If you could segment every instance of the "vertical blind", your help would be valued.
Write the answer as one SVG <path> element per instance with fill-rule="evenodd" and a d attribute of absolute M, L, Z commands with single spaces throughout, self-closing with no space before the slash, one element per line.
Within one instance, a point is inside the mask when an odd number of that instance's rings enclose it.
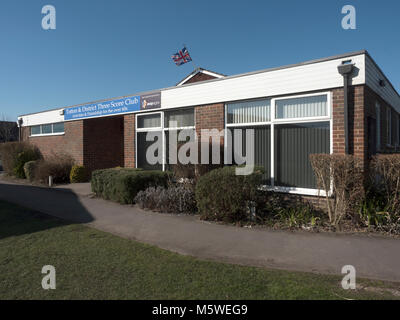
<path fill-rule="evenodd" d="M 144 128 L 154 128 L 161 127 L 161 115 L 159 114 L 151 114 L 149 115 L 142 115 L 138 116 L 138 122 L 137 127 L 141 129 Z"/>
<path fill-rule="evenodd" d="M 314 174 L 309 159 L 310 154 L 330 153 L 330 126 L 329 122 L 320 122 L 318 123 L 295 124 L 281 125 L 275 125 L 275 186 L 306 188 L 317 188 Z"/>
<path fill-rule="evenodd" d="M 195 125 L 194 122 L 194 108 L 189 108 L 191 109 L 187 109 L 170 111 L 164 113 L 165 121 L 165 127 L 168 128 L 170 127 L 170 122 L 176 122 L 176 127 L 190 127 Z"/>
<path fill-rule="evenodd" d="M 246 155 L 246 129 L 254 129 L 254 147 L 249 150 L 254 153 L 254 164 L 264 168 L 263 180 L 263 184 L 267 185 L 271 185 L 271 128 L 270 124 L 265 126 L 247 127 L 234 128 L 230 128 L 231 133 L 232 137 L 232 160 L 236 165 L 234 155 L 235 151 L 244 156 Z M 235 139 L 234 130 L 242 130 L 242 149 L 238 150 L 239 143 Z"/>
<path fill-rule="evenodd" d="M 227 124 L 233 124 L 254 123 L 267 122 L 271 120 L 270 100 L 259 100 L 255 101 L 251 101 L 236 103 L 232 103 L 227 105 Z"/>
<path fill-rule="evenodd" d="M 327 95 L 321 95 L 319 96 L 315 96 L 299 98 L 285 99 L 276 101 L 276 119 L 300 118 L 326 116 L 328 115 L 327 104 Z"/>
<path fill-rule="evenodd" d="M 147 159 L 146 155 L 147 151 L 148 148 L 157 141 L 159 140 L 156 137 L 154 141 L 147 141 L 146 138 L 148 132 L 138 132 L 137 135 L 137 167 L 146 170 L 162 170 L 162 164 L 156 163 L 158 164 L 150 164 Z M 157 152 L 155 156 L 159 156 Z M 161 132 L 160 131 L 159 136 L 161 136 Z"/>

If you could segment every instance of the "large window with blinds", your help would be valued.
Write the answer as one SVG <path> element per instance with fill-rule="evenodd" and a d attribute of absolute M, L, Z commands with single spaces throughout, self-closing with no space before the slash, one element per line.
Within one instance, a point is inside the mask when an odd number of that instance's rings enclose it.
<path fill-rule="evenodd" d="M 235 139 L 234 130 L 243 130 L 240 146 L 243 156 L 246 152 L 254 152 L 255 165 L 263 167 L 265 171 L 264 178 L 265 185 L 278 190 L 285 190 L 307 194 L 314 194 L 317 187 L 314 174 L 309 159 L 310 154 L 321 153 L 331 153 L 331 93 L 325 93 L 300 96 L 237 102 L 226 104 L 226 125 L 232 137 L 232 154 L 238 143 Z M 246 132 L 249 128 L 254 132 L 254 147 L 246 149 Z"/>

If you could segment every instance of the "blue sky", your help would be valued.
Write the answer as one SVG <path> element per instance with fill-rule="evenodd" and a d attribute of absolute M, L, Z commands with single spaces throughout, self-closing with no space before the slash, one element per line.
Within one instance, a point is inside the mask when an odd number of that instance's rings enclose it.
<path fill-rule="evenodd" d="M 355 0 L 345 1 L 283 0 L 277 1 L 193 0 L 145 1 L 123 0 L 45 0 L 1 0 L 0 5 L 0 117 L 4 115 L 11 120 L 16 120 L 17 115 L 140 92 L 148 90 L 172 86 L 193 70 L 193 64 L 176 67 L 169 56 L 186 43 L 196 65 L 218 72 L 230 75 L 305 61 L 362 49 L 367 49 L 399 92 L 400 88 L 399 34 L 400 26 L 400 3 L 396 0 L 367 1 Z M 357 12 L 357 30 L 342 30 L 341 25 L 341 8 L 347 4 L 355 5 Z M 48 3 L 56 7 L 57 30 L 45 31 L 41 28 L 41 8 Z"/>

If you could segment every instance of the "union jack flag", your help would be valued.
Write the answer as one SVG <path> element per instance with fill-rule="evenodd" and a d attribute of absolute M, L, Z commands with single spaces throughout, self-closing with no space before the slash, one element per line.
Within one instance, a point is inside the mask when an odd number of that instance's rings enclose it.
<path fill-rule="evenodd" d="M 171 56 L 176 65 L 179 66 L 188 62 L 192 61 L 192 60 L 186 47 L 183 48 L 183 49 L 176 53 Z"/>

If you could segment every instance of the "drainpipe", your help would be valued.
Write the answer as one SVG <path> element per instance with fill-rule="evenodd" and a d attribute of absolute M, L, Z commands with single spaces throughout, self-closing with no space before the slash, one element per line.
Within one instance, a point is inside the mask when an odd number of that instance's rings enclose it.
<path fill-rule="evenodd" d="M 21 130 L 22 132 L 22 126 L 23 120 L 24 119 L 20 118 L 18 120 L 18 134 L 20 143 L 22 141 L 21 137 L 22 133 Z"/>
<path fill-rule="evenodd" d="M 349 154 L 349 140 L 348 135 L 349 137 L 348 122 L 348 89 L 350 76 L 353 71 L 354 66 L 355 65 L 351 63 L 351 60 L 347 61 L 343 61 L 341 65 L 338 66 L 338 72 L 343 76 L 344 80 L 344 120 L 345 142 L 345 154 Z"/>

